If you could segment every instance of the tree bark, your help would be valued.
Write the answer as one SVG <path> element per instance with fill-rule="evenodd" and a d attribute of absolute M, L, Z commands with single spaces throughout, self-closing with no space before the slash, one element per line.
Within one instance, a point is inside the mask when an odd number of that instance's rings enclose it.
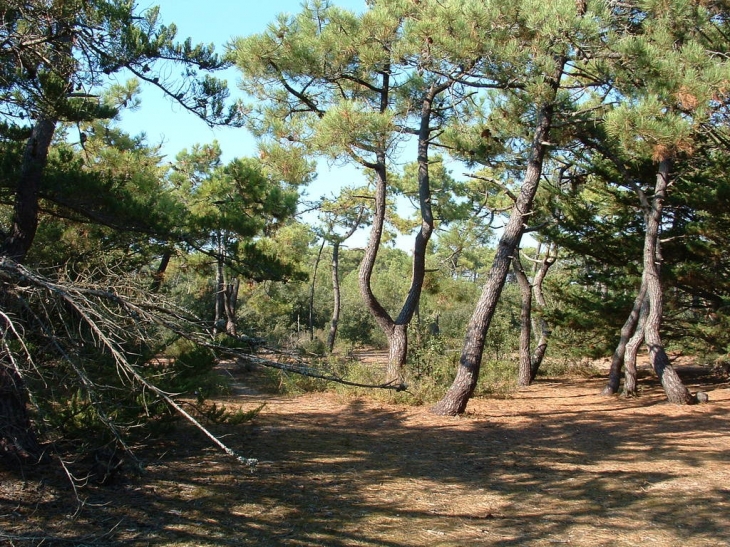
<path fill-rule="evenodd" d="M 0 247 L 0 254 L 19 263 L 24 262 L 34 240 L 38 226 L 39 204 L 39 193 L 46 164 L 56 125 L 54 120 L 41 117 L 34 126 L 23 153 L 20 175 L 15 192 L 15 201 L 11 227 Z M 27 407 L 28 399 L 27 388 L 12 364 L 0 357 L 0 455 L 16 462 L 36 463 L 43 455 L 29 416 Z"/>
<path fill-rule="evenodd" d="M 310 289 L 309 299 L 308 322 L 308 326 L 310 341 L 314 341 L 314 298 L 316 283 L 316 279 L 319 263 L 320 263 L 323 250 L 327 240 L 323 237 L 322 243 L 320 247 L 315 261 Z"/>
<path fill-rule="evenodd" d="M 26 144 L 23 155 L 20 176 L 15 194 L 15 202 L 11 228 L 0 249 L 1 253 L 19 263 L 24 262 L 36 234 L 38 225 L 39 203 L 39 193 L 49 151 L 56 126 L 56 121 L 42 116 L 34 125 L 31 135 Z"/>
<path fill-rule="evenodd" d="M 557 261 L 557 246 L 553 244 L 548 246 L 547 253 L 535 275 L 532 288 L 535 302 L 538 304 L 539 310 L 544 312 L 546 305 L 543 290 L 543 283 L 549 269 Z M 551 332 L 549 326 L 541 314 L 538 320 L 539 332 L 539 336 L 535 350 L 531 356 L 530 371 L 530 384 L 534 381 L 546 353 Z"/>
<path fill-rule="evenodd" d="M 224 326 L 226 322 L 225 318 L 225 289 L 223 245 L 223 235 L 219 232 L 217 235 L 217 248 L 218 248 L 216 264 L 215 299 L 214 326 L 214 334 L 224 331 Z"/>
<path fill-rule="evenodd" d="M 378 324 L 386 335 L 389 346 L 389 358 L 386 370 L 386 383 L 403 383 L 408 344 L 407 339 L 407 327 L 411 320 L 419 303 L 425 275 L 425 259 L 427 245 L 433 231 L 434 223 L 431 205 L 431 197 L 428 158 L 431 129 L 430 125 L 433 103 L 436 96 L 447 89 L 451 84 L 444 83 L 438 86 L 432 86 L 422 99 L 418 141 L 418 176 L 419 200 L 422 223 L 414 244 L 412 274 L 409 291 L 396 319 L 392 319 L 374 295 L 371 288 L 370 281 L 382 234 L 385 214 L 387 185 L 385 164 L 386 158 L 384 152 L 378 152 L 375 168 L 376 175 L 375 210 L 370 238 L 360 269 L 360 287 L 365 303 Z"/>
<path fill-rule="evenodd" d="M 519 245 L 524 229 L 524 219 L 531 213 L 533 201 L 538 188 L 550 133 L 554 111 L 554 102 L 567 59 L 564 55 L 556 60 L 556 71 L 550 79 L 552 93 L 545 103 L 538 107 L 536 124 L 523 184 L 498 244 L 497 250 L 484 288 L 467 327 L 465 339 L 456 376 L 447 393 L 432 409 L 435 414 L 444 415 L 456 415 L 464 412 L 477 383 L 486 336 L 498 302 L 512 260 Z"/>
<path fill-rule="evenodd" d="M 233 278 L 225 285 L 225 302 L 226 324 L 226 333 L 232 336 L 237 336 L 237 329 L 236 312 L 238 293 L 239 295 L 240 282 L 238 278 Z"/>
<path fill-rule="evenodd" d="M 649 311 L 646 319 L 644 339 L 649 351 L 649 357 L 655 372 L 660 380 L 669 402 L 676 404 L 691 404 L 697 401 L 684 385 L 676 372 L 670 363 L 661 339 L 660 332 L 663 308 L 662 287 L 659 267 L 658 236 L 662 215 L 663 205 L 667 192 L 671 163 L 670 159 L 662 159 L 659 164 L 654 194 L 651 204 L 651 208 L 647 211 L 645 242 L 643 261 L 649 307 Z"/>
<path fill-rule="evenodd" d="M 333 351 L 338 329 L 341 309 L 341 294 L 339 276 L 339 254 L 340 242 L 336 239 L 332 245 L 332 259 L 331 268 L 333 288 L 333 295 L 334 299 L 332 315 L 328 337 L 327 346 L 330 353 Z"/>
<path fill-rule="evenodd" d="M 623 394 L 627 397 L 634 397 L 638 395 L 637 382 L 637 357 L 639 349 L 643 341 L 645 324 L 649 309 L 649 302 L 645 295 L 643 300 L 634 333 L 625 345 L 623 360 L 625 364 L 624 385 Z"/>
<path fill-rule="evenodd" d="M 613 395 L 619 392 L 620 385 L 621 371 L 624 365 L 625 359 L 625 352 L 627 344 L 635 332 L 639 318 L 646 295 L 646 285 L 642 282 L 640 289 L 634 301 L 632 309 L 627 319 L 621 329 L 619 342 L 613 354 L 607 384 L 601 392 L 604 395 Z"/>

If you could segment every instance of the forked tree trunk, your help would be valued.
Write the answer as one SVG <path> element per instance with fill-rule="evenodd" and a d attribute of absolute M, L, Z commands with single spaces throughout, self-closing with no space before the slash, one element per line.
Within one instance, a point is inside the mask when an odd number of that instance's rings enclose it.
<path fill-rule="evenodd" d="M 649 308 L 649 302 L 645 295 L 641 308 L 637 324 L 634 333 L 625 345 L 623 360 L 625 364 L 624 384 L 623 395 L 627 397 L 634 397 L 638 395 L 637 380 L 637 355 L 644 338 L 644 330 Z"/>
<path fill-rule="evenodd" d="M 28 400 L 26 387 L 12 365 L 0 359 L 0 455 L 2 459 L 10 463 L 37 463 L 43 455 L 29 416 L 27 406 Z"/>
<path fill-rule="evenodd" d="M 646 281 L 649 309 L 645 326 L 644 339 L 647 345 L 651 363 L 663 387 L 669 402 L 676 404 L 691 404 L 696 402 L 695 398 L 684 385 L 669 360 L 663 345 L 660 334 L 660 329 L 663 309 L 661 277 L 658 263 L 658 235 L 662 216 L 663 204 L 667 192 L 671 163 L 670 159 L 664 159 L 660 162 L 656 182 L 654 196 L 647 214 L 644 254 L 644 274 Z"/>
<path fill-rule="evenodd" d="M 613 354 L 607 384 L 601 392 L 604 395 L 614 395 L 618 393 L 620 386 L 621 373 L 625 360 L 625 352 L 627 344 L 635 332 L 643 304 L 646 294 L 646 287 L 642 280 L 641 287 L 634 301 L 632 309 L 627 319 L 621 329 L 619 342 Z"/>
<path fill-rule="evenodd" d="M 546 306 L 543 290 L 543 282 L 549 269 L 557 261 L 557 247 L 554 243 L 548 246 L 547 253 L 535 275 L 532 287 L 535 301 L 538 305 L 538 309 L 544 313 Z M 537 321 L 539 329 L 539 335 L 536 347 L 531 357 L 530 382 L 533 382 L 545 356 L 551 332 L 549 327 L 542 313 Z"/>
<path fill-rule="evenodd" d="M 562 56 L 556 60 L 556 71 L 549 80 L 553 92 L 537 110 L 537 122 L 530 149 L 530 153 L 523 183 L 499 242 L 493 262 L 486 283 L 467 327 L 465 339 L 456 376 L 447 393 L 432 409 L 435 414 L 444 415 L 456 415 L 464 412 L 477 383 L 486 336 L 498 302 L 512 259 L 515 255 L 523 233 L 525 218 L 531 213 L 533 201 L 539 185 L 553 118 L 554 102 L 567 58 Z"/>
<path fill-rule="evenodd" d="M 371 234 L 361 266 L 359 279 L 361 292 L 366 305 L 388 339 L 389 358 L 386 370 L 386 384 L 403 384 L 408 345 L 407 338 L 407 328 L 419 303 L 425 276 L 425 262 L 427 246 L 434 229 L 434 221 L 432 212 L 428 153 L 430 144 L 431 126 L 430 126 L 434 100 L 437 95 L 449 88 L 452 83 L 445 83 L 438 86 L 432 86 L 422 99 L 417 151 L 419 201 L 421 216 L 421 227 L 415 239 L 412 263 L 412 273 L 409 291 L 397 317 L 393 320 L 373 293 L 370 282 L 382 234 L 385 216 L 386 200 L 386 157 L 383 151 L 377 153 L 377 162 L 373 167 L 376 174 L 375 209 Z"/>

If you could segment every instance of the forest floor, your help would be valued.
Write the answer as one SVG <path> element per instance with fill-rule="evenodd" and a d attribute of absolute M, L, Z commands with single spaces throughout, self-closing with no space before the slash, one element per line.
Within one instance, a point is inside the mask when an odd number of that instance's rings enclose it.
<path fill-rule="evenodd" d="M 472 400 L 465 415 L 456 418 L 433 416 L 427 407 L 407 407 L 379 399 L 320 393 L 291 396 L 270 394 L 259 372 L 230 367 L 238 389 L 225 403 L 247 409 L 267 404 L 251 423 L 213 428 L 225 442 L 245 456 L 259 460 L 251 470 L 222 453 L 187 423 L 181 423 L 163 444 L 152 444 L 137 451 L 146 465 L 143 476 L 124 472 L 107 486 L 92 484 L 78 490 L 81 507 L 62 472 L 30 471 L 23 481 L 0 469 L 0 546 L 61 545 L 201 546 L 238 545 L 275 546 L 539 546 L 560 544 L 582 546 L 730 546 L 730 384 L 702 367 L 679 367 L 691 389 L 709 392 L 709 404 L 681 407 L 667 404 L 655 379 L 641 379 L 641 396 L 634 399 L 598 396 L 604 378 L 545 378 L 507 398 Z"/>

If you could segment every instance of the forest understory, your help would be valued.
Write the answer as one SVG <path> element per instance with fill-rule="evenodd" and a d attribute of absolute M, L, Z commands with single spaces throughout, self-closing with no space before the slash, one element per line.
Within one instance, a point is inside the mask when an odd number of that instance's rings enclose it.
<path fill-rule="evenodd" d="M 279 546 L 362 546 L 581 545 L 719 546 L 730 543 L 730 383 L 707 367 L 677 366 L 691 391 L 703 390 L 709 393 L 710 403 L 686 407 L 667 404 L 660 385 L 648 374 L 640 380 L 640 397 L 631 399 L 598 395 L 606 377 L 543 378 L 503 399 L 472 399 L 466 414 L 457 418 L 434 416 L 427 406 L 403 406 L 380 398 L 354 397 L 329 392 L 282 396 L 264 371 L 231 365 L 225 370 L 233 375 L 233 394 L 214 402 L 249 410 L 267 404 L 251 423 L 211 426 L 228 445 L 259 464 L 250 469 L 222 453 L 187 423 L 180 422 L 162 441 L 137 446 L 137 455 L 144 464 L 144 474 L 134 474 L 124 463 L 105 486 L 91 481 L 75 494 L 61 468 L 26 469 L 24 479 L 3 471 L 0 492 L 0 544 L 11 546 L 69 545 L 193 546 L 236 545 Z"/>

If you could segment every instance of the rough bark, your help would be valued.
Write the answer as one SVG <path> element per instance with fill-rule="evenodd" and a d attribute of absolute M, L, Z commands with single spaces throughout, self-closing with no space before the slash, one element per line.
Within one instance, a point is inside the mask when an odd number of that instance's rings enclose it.
<path fill-rule="evenodd" d="M 627 397 L 633 397 L 638 395 L 637 382 L 637 355 L 644 338 L 644 330 L 649 308 L 649 300 L 645 297 L 642 303 L 636 327 L 634 333 L 625 345 L 623 360 L 625 364 L 624 384 L 623 395 Z"/>
<path fill-rule="evenodd" d="M 0 249 L 0 253 L 20 263 L 24 261 L 35 237 L 38 225 L 39 203 L 39 195 L 43 174 L 47 161 L 48 154 L 56 127 L 56 121 L 46 118 L 40 118 L 34 126 L 31 135 L 26 144 L 23 155 L 20 176 L 15 194 L 14 210 L 10 230 Z"/>
<path fill-rule="evenodd" d="M 232 336 L 237 336 L 237 330 L 236 311 L 238 295 L 239 294 L 240 282 L 238 278 L 232 278 L 225 287 L 225 299 L 224 299 L 226 318 L 226 333 Z"/>
<path fill-rule="evenodd" d="M 521 189 L 499 242 L 493 262 L 486 283 L 467 327 L 465 339 L 455 379 L 444 397 L 433 407 L 432 412 L 441 415 L 456 415 L 464 412 L 477 383 L 486 336 L 492 319 L 513 257 L 518 248 L 524 229 L 525 217 L 530 214 L 534 198 L 538 188 L 554 113 L 554 100 L 558 90 L 564 67 L 567 61 L 566 57 L 556 59 L 557 68 L 550 80 L 552 94 L 538 109 L 537 120 L 524 179 Z"/>
<path fill-rule="evenodd" d="M 387 181 L 384 153 L 378 152 L 378 162 L 373 169 L 375 173 L 375 185 L 373 221 L 368 241 L 359 271 L 359 286 L 363 301 L 378 325 L 388 336 L 394 322 L 372 291 L 371 282 L 373 272 L 379 249 L 385 222 Z"/>
<path fill-rule="evenodd" d="M 621 329 L 619 342 L 613 354 L 607 384 L 601 392 L 604 395 L 613 395 L 618 393 L 620 386 L 621 371 L 624 365 L 626 346 L 636 329 L 642 307 L 646 294 L 646 285 L 642 282 L 640 289 L 634 301 L 632 309 L 627 319 Z"/>
<path fill-rule="evenodd" d="M 8 234 L 0 246 L 0 254 L 19 263 L 24 262 L 34 240 L 38 226 L 39 204 L 39 193 L 49 151 L 57 123 L 49 118 L 40 118 L 34 126 L 24 149 L 19 179 L 15 192 L 15 200 L 12 221 Z M 12 364 L 0 358 L 0 454 L 16 462 L 37 462 L 42 453 L 27 410 L 28 397 L 26 386 Z"/>
<path fill-rule="evenodd" d="M 660 162 L 656 180 L 656 184 L 651 206 L 646 215 L 646 229 L 643 262 L 649 309 L 645 325 L 644 339 L 649 351 L 650 360 L 654 370 L 660 380 L 669 402 L 676 404 L 691 404 L 697 401 L 684 385 L 669 360 L 661 340 L 660 331 L 663 310 L 662 287 L 659 265 L 658 236 L 662 215 L 663 205 L 667 192 L 671 163 L 670 159 L 664 159 Z"/>

